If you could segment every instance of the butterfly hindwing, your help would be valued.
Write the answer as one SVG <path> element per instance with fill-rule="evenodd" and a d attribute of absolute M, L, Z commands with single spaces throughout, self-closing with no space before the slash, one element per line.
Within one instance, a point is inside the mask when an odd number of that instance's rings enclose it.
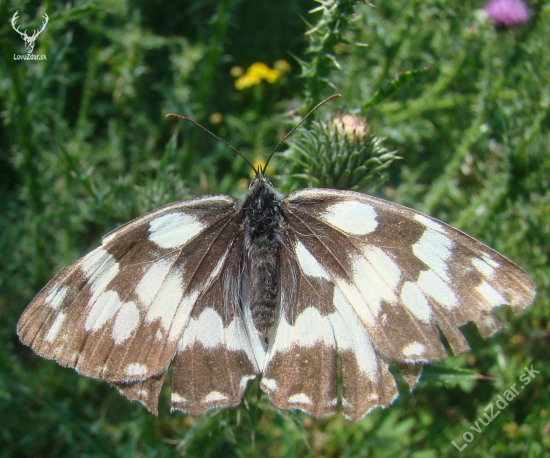
<path fill-rule="evenodd" d="M 397 395 L 397 389 L 394 379 L 388 370 L 388 364 L 375 351 L 366 329 L 323 267 L 303 245 L 294 232 L 288 231 L 281 252 L 281 277 L 280 314 L 267 355 L 261 386 L 269 395 L 274 405 L 282 409 L 298 408 L 315 417 L 321 417 L 336 411 L 338 401 L 337 386 L 337 357 L 339 360 L 342 373 L 342 395 L 343 413 L 350 419 L 360 419 L 374 407 L 389 405 Z"/>
<path fill-rule="evenodd" d="M 269 394 L 273 404 L 280 409 L 299 409 L 318 417 L 334 412 L 337 404 L 337 377 L 336 344 L 330 316 L 333 312 L 332 297 L 333 284 L 324 278 L 302 270 L 297 260 L 294 247 L 295 239 L 292 234 L 286 234 L 281 244 L 280 257 L 280 287 L 279 312 L 267 352 L 265 365 L 262 378 L 261 388 Z"/>
<path fill-rule="evenodd" d="M 166 371 L 156 376 L 143 380 L 123 382 L 116 382 L 112 384 L 128 399 L 132 401 L 140 401 L 153 415 L 158 415 L 158 400 L 166 373 Z"/>
<path fill-rule="evenodd" d="M 219 280 L 216 274 L 223 271 L 232 245 L 238 237 L 238 202 L 229 196 L 209 196 L 175 203 L 158 209 L 119 228 L 106 236 L 101 246 L 58 274 L 38 295 L 25 310 L 18 324 L 18 333 L 22 342 L 32 347 L 35 352 L 90 377 L 99 377 L 115 384 L 128 398 L 140 400 L 154 411 L 158 394 L 163 376 L 177 352 L 182 334 L 192 320 L 196 304 L 203 305 Z"/>
<path fill-rule="evenodd" d="M 200 294 L 181 339 L 173 364 L 172 408 L 198 415 L 213 407 L 233 407 L 241 403 L 248 381 L 255 378 L 261 371 L 264 351 L 253 330 L 249 329 L 240 303 L 242 240 L 238 238 L 230 245 L 230 252 L 225 260 L 214 269 L 210 285 Z"/>

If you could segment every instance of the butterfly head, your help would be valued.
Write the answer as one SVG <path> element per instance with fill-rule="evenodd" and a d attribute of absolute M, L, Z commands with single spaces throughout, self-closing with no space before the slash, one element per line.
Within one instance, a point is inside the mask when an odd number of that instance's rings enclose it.
<path fill-rule="evenodd" d="M 251 180 L 248 187 L 249 191 L 262 188 L 266 189 L 270 188 L 274 188 L 273 182 L 268 178 L 265 175 L 263 170 L 258 170 L 254 179 Z"/>

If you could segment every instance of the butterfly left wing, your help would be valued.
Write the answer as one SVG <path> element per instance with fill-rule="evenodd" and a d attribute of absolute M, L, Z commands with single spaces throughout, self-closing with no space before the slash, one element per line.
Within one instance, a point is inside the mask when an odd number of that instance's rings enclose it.
<path fill-rule="evenodd" d="M 196 366 L 188 373 L 182 370 L 188 354 L 200 355 L 208 373 L 208 354 L 212 358 L 214 348 L 224 348 L 217 355 L 231 355 L 238 363 L 234 367 L 222 366 L 237 383 L 229 387 L 220 378 L 210 379 L 208 394 L 201 391 L 187 395 L 185 406 L 189 411 L 198 412 L 216 406 L 234 405 L 244 389 L 238 384 L 246 377 L 251 378 L 259 369 L 241 316 L 237 313 L 236 295 L 224 297 L 221 285 L 234 288 L 227 280 L 228 262 L 239 255 L 238 202 L 229 196 L 208 196 L 168 205 L 130 222 L 104 237 L 101 246 L 58 274 L 34 299 L 21 316 L 17 330 L 22 342 L 47 359 L 54 359 L 63 366 L 73 367 L 84 376 L 102 378 L 116 385 L 126 397 L 139 400 L 156 414 L 158 394 L 168 367 L 174 365 L 174 386 L 177 394 L 182 380 L 196 372 Z M 172 397 L 174 408 L 183 408 L 182 400 L 177 395 Z M 223 336 L 214 335 L 221 325 Z M 209 320 L 201 319 L 207 310 Z"/>
<path fill-rule="evenodd" d="M 450 226 L 402 206 L 355 192 L 318 189 L 305 189 L 291 194 L 283 202 L 282 211 L 285 224 L 282 229 L 287 241 L 283 244 L 289 255 L 281 254 L 281 313 L 266 360 L 262 388 L 269 393 L 274 403 L 282 408 L 300 408 L 314 415 L 332 412 L 328 394 L 322 399 L 315 395 L 322 392 L 335 381 L 334 363 L 329 349 L 337 350 L 342 368 L 344 414 L 353 419 L 362 418 L 375 405 L 387 405 L 397 392 L 387 369 L 389 362 L 395 362 L 412 388 L 418 379 L 422 362 L 441 359 L 446 355 L 437 328 L 441 329 L 455 354 L 469 349 L 458 327 L 472 320 L 486 338 L 502 326 L 492 311 L 494 307 L 508 303 L 517 314 L 534 299 L 534 283 L 524 271 L 496 252 Z M 292 355 L 300 354 L 307 359 L 292 367 Z"/>

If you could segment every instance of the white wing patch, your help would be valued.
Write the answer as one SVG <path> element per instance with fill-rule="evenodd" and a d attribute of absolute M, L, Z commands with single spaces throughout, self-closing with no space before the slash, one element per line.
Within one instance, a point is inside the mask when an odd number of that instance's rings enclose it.
<path fill-rule="evenodd" d="M 392 290 L 396 289 L 401 279 L 402 274 L 401 270 L 391 257 L 380 248 L 369 244 L 363 251 L 363 253 L 382 279 Z"/>
<path fill-rule="evenodd" d="M 347 233 L 355 235 L 365 235 L 374 231 L 378 225 L 376 218 L 377 214 L 373 207 L 363 202 L 351 201 L 346 201 L 338 202 L 329 206 L 325 212 L 319 217 L 327 223 Z"/>
<path fill-rule="evenodd" d="M 141 376 L 146 374 L 147 372 L 147 368 L 144 364 L 133 363 L 128 366 L 126 370 L 126 374 L 129 376 Z"/>
<path fill-rule="evenodd" d="M 276 390 L 278 385 L 277 384 L 276 380 L 263 377 L 261 382 L 263 386 L 272 391 Z"/>
<path fill-rule="evenodd" d="M 426 227 L 432 229 L 442 232 L 445 232 L 445 229 L 443 225 L 423 215 L 419 214 L 415 214 L 414 219 L 421 223 Z"/>
<path fill-rule="evenodd" d="M 298 393 L 289 397 L 288 400 L 289 404 L 312 404 L 312 400 L 306 394 L 302 393 Z"/>
<path fill-rule="evenodd" d="M 408 281 L 403 284 L 401 291 L 401 300 L 408 310 L 419 319 L 427 323 L 430 322 L 432 311 L 430 306 L 426 298 L 417 284 Z"/>
<path fill-rule="evenodd" d="M 417 283 L 420 288 L 424 293 L 443 305 L 448 308 L 451 309 L 458 305 L 458 299 L 456 295 L 453 291 L 435 272 L 430 270 L 426 271 L 422 271 L 419 276 Z"/>
<path fill-rule="evenodd" d="M 306 348 L 313 347 L 321 343 L 328 346 L 334 347 L 334 341 L 332 327 L 330 320 L 327 316 L 322 316 L 316 308 L 312 307 L 308 307 L 300 313 L 293 325 L 289 324 L 283 315 L 281 317 L 276 329 L 277 336 L 274 339 L 274 344 L 271 350 L 271 356 L 277 352 L 283 352 L 288 350 L 293 345 Z M 315 328 L 315 332 L 310 331 Z"/>
<path fill-rule="evenodd" d="M 224 394 L 217 391 L 213 391 L 206 395 L 203 399 L 203 403 L 214 402 L 220 401 L 224 401 L 228 399 L 228 397 Z"/>
<path fill-rule="evenodd" d="M 381 262 L 383 258 L 379 256 L 374 258 L 377 262 L 375 266 L 362 256 L 355 255 L 352 260 L 353 278 L 354 283 L 359 289 L 361 294 L 374 316 L 378 316 L 380 309 L 382 300 L 393 303 L 397 303 L 397 297 L 392 285 L 396 284 L 397 273 L 391 269 L 387 272 L 383 269 L 382 264 L 390 263 L 386 260 Z"/>
<path fill-rule="evenodd" d="M 149 239 L 162 248 L 174 248 L 181 247 L 194 237 L 204 230 L 206 226 L 201 223 L 195 216 L 185 213 L 169 213 L 155 219 L 150 222 L 150 232 Z"/>
<path fill-rule="evenodd" d="M 85 325 L 86 331 L 96 331 L 102 327 L 115 316 L 121 306 L 121 302 L 117 292 L 113 291 L 108 291 L 101 294 L 93 304 L 87 315 Z"/>
<path fill-rule="evenodd" d="M 118 345 L 128 339 L 133 332 L 138 326 L 140 322 L 140 316 L 139 311 L 134 302 L 127 302 L 122 305 L 119 310 L 115 319 L 113 330 L 113 338 Z"/>
<path fill-rule="evenodd" d="M 326 271 L 301 242 L 297 241 L 295 245 L 295 249 L 296 255 L 298 259 L 299 264 L 303 272 L 307 275 L 311 277 L 320 278 L 328 280 L 330 279 Z"/>
<path fill-rule="evenodd" d="M 195 341 L 200 342 L 205 348 L 214 348 L 221 345 L 224 341 L 224 329 L 222 320 L 218 313 L 213 308 L 206 308 L 201 313 L 197 319 L 191 318 L 186 327 L 179 345 L 179 349 L 184 349 L 193 345 Z"/>
<path fill-rule="evenodd" d="M 168 338 L 172 341 L 180 337 L 181 333 L 187 324 L 189 319 L 189 316 L 196 301 L 199 295 L 200 291 L 196 290 L 185 294 L 177 310 L 175 317 L 174 317 L 170 328 L 170 332 Z"/>
<path fill-rule="evenodd" d="M 376 322 L 376 316 L 371 308 L 370 308 L 358 287 L 354 282 L 338 281 L 338 287 L 348 302 L 354 304 L 355 309 L 357 314 L 363 322 L 370 325 L 374 325 Z M 379 309 L 375 311 L 378 313 Z"/>
<path fill-rule="evenodd" d="M 48 332 L 46 336 L 46 340 L 49 342 L 53 342 L 56 338 L 58 334 L 61 329 L 64 322 L 66 318 L 66 314 L 62 312 L 60 312 L 56 317 L 55 321 L 53 323 L 49 329 Z"/>
<path fill-rule="evenodd" d="M 356 362 L 361 371 L 371 377 L 373 377 L 378 374 L 378 370 L 377 357 L 366 329 L 364 325 L 359 319 L 355 311 L 338 288 L 334 288 L 334 294 L 333 303 L 338 312 L 331 315 L 336 342 L 339 350 L 349 350 L 355 353 Z"/>
<path fill-rule="evenodd" d="M 142 304 L 149 305 L 154 299 L 159 290 L 160 287 L 170 271 L 172 269 L 175 258 L 178 254 L 174 254 L 173 256 L 162 258 L 152 264 L 139 282 L 136 288 L 136 292 Z"/>
<path fill-rule="evenodd" d="M 477 292 L 481 294 L 485 299 L 492 307 L 501 305 L 507 302 L 490 284 L 485 281 L 484 280 L 481 284 L 476 287 Z"/>
<path fill-rule="evenodd" d="M 482 257 L 484 261 L 492 267 L 495 268 L 499 267 L 499 263 L 493 260 L 492 258 L 485 254 L 483 254 Z"/>
<path fill-rule="evenodd" d="M 182 268 L 180 269 L 174 269 L 169 272 L 149 307 L 146 316 L 146 321 L 151 322 L 156 319 L 160 319 L 161 325 L 165 330 L 169 329 L 183 294 L 183 278 L 184 272 Z"/>
<path fill-rule="evenodd" d="M 187 402 L 187 399 L 183 397 L 176 393 L 172 393 L 171 398 L 171 402 L 174 403 L 183 403 Z"/>
<path fill-rule="evenodd" d="M 495 268 L 492 266 L 487 262 L 482 259 L 478 258 L 472 258 L 472 263 L 476 270 L 481 273 L 484 277 L 489 278 L 491 278 L 495 271 Z"/>
<path fill-rule="evenodd" d="M 251 376 L 246 376 L 242 377 L 239 385 L 241 389 L 245 390 L 247 386 L 249 381 L 255 379 L 256 377 L 256 375 L 249 375 Z"/>
<path fill-rule="evenodd" d="M 426 229 L 421 238 L 417 243 L 413 245 L 413 252 L 417 258 L 423 262 L 435 272 L 440 277 L 446 281 L 450 281 L 447 271 L 447 261 L 451 256 L 454 243 L 451 239 L 444 235 L 431 229 Z"/>
<path fill-rule="evenodd" d="M 227 327 L 224 327 L 223 322 L 217 311 L 212 308 L 208 307 L 202 311 L 197 319 L 193 318 L 189 319 L 178 347 L 179 350 L 183 350 L 194 345 L 197 341 L 206 348 L 211 349 L 224 346 L 230 350 L 237 351 L 241 350 L 245 352 L 249 360 L 255 364 L 255 356 L 248 338 L 247 331 L 241 318 L 236 315 Z"/>
<path fill-rule="evenodd" d="M 407 357 L 416 356 L 420 356 L 424 353 L 425 349 L 424 345 L 423 345 L 418 342 L 413 342 L 403 349 L 403 354 Z"/>
<path fill-rule="evenodd" d="M 45 299 L 45 303 L 49 305 L 53 310 L 57 310 L 62 303 L 69 289 L 65 286 L 62 287 L 56 286 Z"/>
<path fill-rule="evenodd" d="M 114 257 L 101 247 L 99 247 L 90 253 L 82 266 L 82 270 L 90 282 L 90 289 L 93 293 L 90 299 L 90 302 L 94 302 L 97 297 L 101 295 L 114 278 L 118 275 L 120 268 Z"/>

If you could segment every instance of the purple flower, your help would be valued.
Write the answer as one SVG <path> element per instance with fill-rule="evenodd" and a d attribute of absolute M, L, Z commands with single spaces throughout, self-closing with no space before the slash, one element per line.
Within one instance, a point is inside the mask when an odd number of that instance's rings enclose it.
<path fill-rule="evenodd" d="M 485 6 L 485 10 L 497 26 L 513 27 L 521 23 L 526 23 L 529 19 L 529 12 L 525 3 L 521 0 L 492 0 Z"/>

